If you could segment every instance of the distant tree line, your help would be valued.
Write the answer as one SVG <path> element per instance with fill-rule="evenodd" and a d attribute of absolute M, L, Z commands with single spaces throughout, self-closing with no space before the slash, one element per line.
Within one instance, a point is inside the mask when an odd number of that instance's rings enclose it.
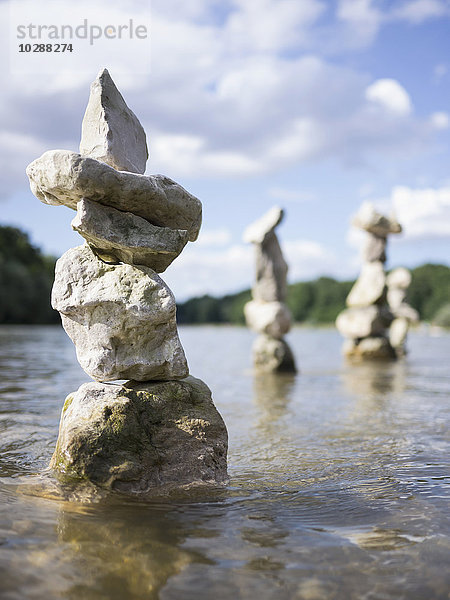
<path fill-rule="evenodd" d="M 31 244 L 27 235 L 15 227 L 0 226 L 0 324 L 47 324 L 60 322 L 59 315 L 50 307 L 50 296 L 54 275 L 55 258 L 42 255 L 40 250 Z"/>
<path fill-rule="evenodd" d="M 40 250 L 31 244 L 27 234 L 14 227 L 0 226 L 0 324 L 51 324 L 60 322 L 59 315 L 50 307 L 50 295 L 54 277 L 55 258 L 43 255 Z M 354 281 L 338 281 L 329 277 L 321 277 L 315 280 L 289 285 L 287 302 L 295 321 L 313 324 L 331 324 L 345 305 L 345 301 Z M 422 320 L 450 327 L 450 268 L 442 265 L 425 264 L 412 270 L 412 282 L 408 295 L 409 303 L 418 310 Z M 218 323 L 244 324 L 243 306 L 251 299 L 250 289 L 218 298 L 207 295 L 191 299 L 178 305 L 177 316 L 179 323 L 191 324 Z"/>
<path fill-rule="evenodd" d="M 316 280 L 296 283 L 289 286 L 287 302 L 295 321 L 312 324 L 324 324 L 333 323 L 337 316 L 345 307 L 345 300 L 355 281 L 338 281 L 329 277 L 321 277 Z M 442 326 L 450 327 L 450 268 L 442 265 L 427 264 L 411 270 L 412 282 L 408 292 L 408 301 L 419 313 L 422 320 L 435 323 Z M 178 319 L 180 323 L 221 323 L 244 324 L 243 306 L 251 297 L 250 289 L 233 295 L 228 295 L 218 298 L 206 295 L 188 300 L 178 306 Z"/>

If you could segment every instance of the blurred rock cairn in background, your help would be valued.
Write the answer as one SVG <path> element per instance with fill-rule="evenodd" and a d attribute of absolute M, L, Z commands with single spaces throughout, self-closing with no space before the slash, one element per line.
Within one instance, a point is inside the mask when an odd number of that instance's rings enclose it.
<path fill-rule="evenodd" d="M 367 237 L 363 253 L 363 265 L 359 276 L 348 296 L 346 301 L 348 308 L 338 315 L 336 325 L 339 331 L 346 339 L 343 349 L 344 355 L 353 359 L 388 359 L 402 356 L 405 352 L 405 341 L 410 322 L 419 320 L 417 312 L 406 303 L 406 291 L 410 284 L 411 278 L 410 272 L 403 268 L 396 269 L 386 276 L 384 265 L 386 261 L 386 248 L 388 235 L 401 233 L 402 227 L 394 217 L 386 217 L 376 211 L 372 204 L 364 203 L 353 220 L 353 225 L 367 232 Z"/>
<path fill-rule="evenodd" d="M 252 300 L 245 305 L 244 309 L 247 326 L 259 334 L 253 346 L 253 360 L 255 368 L 259 371 L 270 372 L 297 372 L 293 354 L 287 342 L 283 339 L 290 329 L 291 325 L 291 314 L 285 303 L 287 294 L 287 275 L 288 267 L 285 261 L 275 232 L 276 228 L 283 219 L 284 213 L 280 207 L 273 207 L 258 220 L 249 226 L 244 233 L 244 241 L 254 244 L 256 256 L 256 280 L 252 289 Z"/>
<path fill-rule="evenodd" d="M 160 275 L 181 252 L 188 241 L 196 241 L 201 226 L 202 206 L 200 201 L 171 179 L 161 175 L 143 176 L 148 155 L 145 133 L 137 118 L 129 108 L 105 68 L 92 84 L 89 101 L 83 121 L 80 153 L 63 150 L 48 151 L 27 167 L 32 191 L 39 200 L 50 205 L 65 205 L 77 211 L 71 226 L 86 240 L 83 245 L 69 250 L 57 261 L 51 304 L 60 313 L 64 329 L 75 344 L 78 361 L 87 374 L 95 380 L 82 386 L 67 398 L 62 413 L 58 441 L 50 466 L 66 479 L 88 481 L 103 487 L 134 495 L 148 494 L 155 488 L 180 486 L 199 483 L 224 483 L 227 478 L 227 429 L 211 398 L 211 392 L 203 382 L 190 376 L 184 352 L 178 336 L 175 298 Z M 132 380 L 125 383 L 104 383 L 124 379 Z"/>

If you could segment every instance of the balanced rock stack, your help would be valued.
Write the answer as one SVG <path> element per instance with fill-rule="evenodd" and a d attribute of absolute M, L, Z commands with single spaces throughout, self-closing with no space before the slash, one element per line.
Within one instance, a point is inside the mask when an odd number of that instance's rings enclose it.
<path fill-rule="evenodd" d="M 284 216 L 283 209 L 274 207 L 244 231 L 244 241 L 253 243 L 256 251 L 256 281 L 252 289 L 252 300 L 245 305 L 244 309 L 246 321 L 249 328 L 260 334 L 253 345 L 253 358 L 255 367 L 259 370 L 270 372 L 296 372 L 295 362 L 291 349 L 283 338 L 290 329 L 291 325 L 291 313 L 285 304 L 287 292 L 287 272 L 288 268 L 283 256 L 275 231 Z"/>
<path fill-rule="evenodd" d="M 181 252 L 188 241 L 196 241 L 201 224 L 202 207 L 200 201 L 175 182 L 163 175 L 143 176 L 148 152 L 143 128 L 118 91 L 108 72 L 104 69 L 93 83 L 82 127 L 80 154 L 64 150 L 48 151 L 28 166 L 27 171 L 33 193 L 44 203 L 67 206 L 78 211 L 71 226 L 86 239 L 84 245 L 69 250 L 58 260 L 52 296 L 52 306 L 60 312 L 64 329 L 75 344 L 77 357 L 83 369 L 97 382 L 86 383 L 66 399 L 62 414 L 58 441 L 50 466 L 63 475 L 76 480 L 87 480 L 99 485 L 131 494 L 144 494 L 158 486 L 177 486 L 199 482 L 222 482 L 226 480 L 227 430 L 204 383 L 191 377 L 177 331 L 175 302 L 172 292 L 159 276 Z M 107 384 L 103 382 L 132 379 L 126 383 Z"/>
<path fill-rule="evenodd" d="M 388 235 L 400 233 L 402 229 L 400 224 L 393 218 L 387 218 L 376 211 L 372 204 L 365 202 L 353 220 L 353 225 L 364 230 L 369 234 L 363 252 L 363 266 L 359 277 L 350 292 L 346 301 L 348 308 L 339 315 L 336 321 L 336 325 L 341 334 L 347 338 L 343 351 L 346 356 L 357 359 L 374 358 L 392 358 L 396 356 L 395 351 L 390 342 L 388 330 L 394 318 L 387 301 L 387 292 L 386 277 L 384 266 L 386 259 L 386 247 Z"/>
<path fill-rule="evenodd" d="M 418 312 L 407 303 L 406 299 L 407 295 L 407 291 L 411 283 L 411 275 L 410 271 L 401 267 L 393 270 L 387 277 L 387 300 L 391 311 L 394 317 L 389 330 L 389 337 L 390 343 L 399 357 L 403 356 L 406 352 L 405 346 L 407 334 L 411 323 L 418 322 L 419 318 Z"/>

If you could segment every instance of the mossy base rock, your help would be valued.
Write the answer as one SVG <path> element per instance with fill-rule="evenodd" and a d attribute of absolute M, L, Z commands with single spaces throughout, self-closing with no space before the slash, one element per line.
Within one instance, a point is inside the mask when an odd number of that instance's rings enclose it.
<path fill-rule="evenodd" d="M 179 381 L 115 384 L 88 383 L 81 386 L 77 392 L 68 396 L 63 409 L 57 445 L 49 466 L 67 480 L 89 481 L 102 487 L 132 495 L 146 495 L 158 488 L 173 488 L 198 483 L 223 483 L 227 481 L 227 429 L 212 400 L 209 388 L 200 380 L 188 377 Z"/>
<path fill-rule="evenodd" d="M 275 372 L 296 373 L 297 371 L 293 354 L 288 344 L 283 340 L 275 339 L 265 335 L 260 335 L 255 341 L 253 347 L 253 359 L 255 368 L 259 371 L 264 372 Z"/>

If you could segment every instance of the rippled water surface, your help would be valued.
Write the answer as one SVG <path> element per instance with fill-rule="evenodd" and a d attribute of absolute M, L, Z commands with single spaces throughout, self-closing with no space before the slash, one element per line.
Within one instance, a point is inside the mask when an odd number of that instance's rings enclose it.
<path fill-rule="evenodd" d="M 250 371 L 251 333 L 241 328 L 187 327 L 180 330 L 192 373 L 207 382 L 229 429 L 229 485 L 224 490 L 197 491 L 144 503 L 113 496 L 98 503 L 71 502 L 34 495 L 29 490 L 38 489 L 56 441 L 59 416 L 65 396 L 88 379 L 76 362 L 73 346 L 62 330 L 56 327 L 0 327 L 0 599 L 5 600 L 42 599 L 254 599 L 448 599 L 450 587 L 449 450 L 450 335 L 411 334 L 408 358 L 398 363 L 348 366 L 340 358 L 341 339 L 334 330 L 295 329 L 289 336 L 302 373 L 295 377 L 254 376 Z"/>

